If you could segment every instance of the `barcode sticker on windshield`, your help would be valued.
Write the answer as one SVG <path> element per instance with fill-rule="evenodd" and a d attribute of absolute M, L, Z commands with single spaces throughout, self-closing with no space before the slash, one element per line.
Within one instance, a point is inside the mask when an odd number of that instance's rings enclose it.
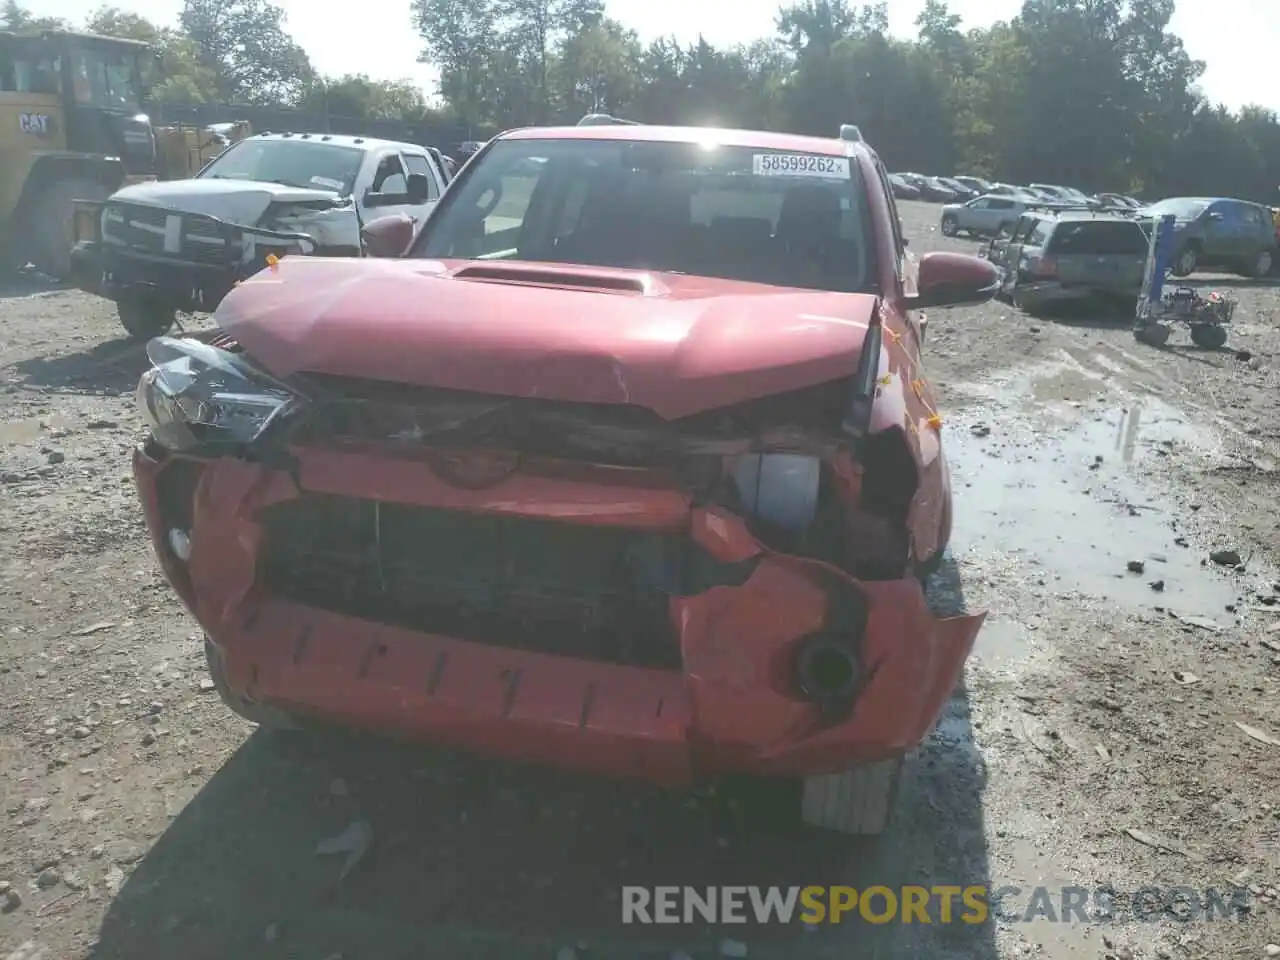
<path fill-rule="evenodd" d="M 758 154 L 753 156 L 753 174 L 761 176 L 799 177 L 846 180 L 850 178 L 850 169 L 849 158 L 826 156 L 811 154 Z"/>

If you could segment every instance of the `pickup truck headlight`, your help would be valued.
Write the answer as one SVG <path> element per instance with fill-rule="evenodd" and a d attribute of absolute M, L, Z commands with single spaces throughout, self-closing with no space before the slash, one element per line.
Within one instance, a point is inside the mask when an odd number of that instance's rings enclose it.
<path fill-rule="evenodd" d="M 257 439 L 270 424 L 302 402 L 301 397 L 234 354 L 193 339 L 160 337 L 150 340 L 146 351 L 152 366 L 139 380 L 136 397 L 138 406 L 159 444 L 174 451 L 187 450 L 207 443 L 248 444 Z"/>

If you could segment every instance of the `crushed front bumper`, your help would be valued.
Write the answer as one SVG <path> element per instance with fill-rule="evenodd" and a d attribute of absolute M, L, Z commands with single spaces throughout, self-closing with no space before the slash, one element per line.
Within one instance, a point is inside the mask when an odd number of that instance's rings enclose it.
<path fill-rule="evenodd" d="M 485 490 L 461 490 L 440 481 L 426 464 L 314 449 L 293 449 L 290 471 L 232 459 L 187 461 L 144 446 L 134 454 L 134 473 L 154 547 L 168 578 L 219 650 L 234 695 L 296 714 L 503 757 L 673 785 L 729 772 L 799 775 L 827 773 L 909 751 L 929 732 L 957 682 L 985 615 L 938 619 L 929 612 L 918 580 L 859 582 L 820 562 L 769 552 L 729 512 L 693 506 L 675 491 L 587 487 L 580 482 L 513 476 Z M 266 546 L 263 511 L 313 494 L 355 497 L 431 508 L 681 532 L 717 564 L 746 566 L 739 583 L 715 585 L 670 598 L 669 617 L 682 661 L 676 669 L 655 669 L 513 648 L 391 626 L 302 604 L 266 590 L 258 567 Z M 868 612 L 860 647 L 862 678 L 849 712 L 833 722 L 794 689 L 790 675 L 795 647 L 828 619 L 832 590 L 858 593 Z M 169 531 L 189 532 L 185 560 L 173 551 Z"/>
<path fill-rule="evenodd" d="M 113 301 L 131 297 L 144 297 L 172 309 L 188 312 L 211 312 L 242 277 L 242 271 L 222 265 L 185 262 L 158 256 L 151 256 L 93 241 L 81 241 L 71 251 L 72 282 L 78 289 Z"/>
<path fill-rule="evenodd" d="M 212 216 L 112 199 L 104 202 L 76 200 L 74 220 L 77 241 L 71 252 L 71 279 L 76 288 L 112 300 L 141 297 L 176 311 L 211 313 L 236 284 L 267 267 L 269 255 L 315 254 L 317 247 L 311 235 L 233 224 Z M 112 228 L 124 232 L 103 237 L 104 211 L 116 217 Z"/>

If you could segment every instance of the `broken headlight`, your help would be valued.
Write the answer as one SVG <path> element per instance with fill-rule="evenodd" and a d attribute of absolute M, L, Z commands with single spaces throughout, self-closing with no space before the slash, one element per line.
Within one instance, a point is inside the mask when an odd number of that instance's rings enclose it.
<path fill-rule="evenodd" d="M 141 376 L 137 390 L 137 403 L 157 442 L 170 450 L 185 450 L 208 443 L 250 444 L 275 420 L 295 407 L 302 398 L 234 354 L 193 339 L 158 337 L 150 341 L 146 350 L 153 367 Z"/>

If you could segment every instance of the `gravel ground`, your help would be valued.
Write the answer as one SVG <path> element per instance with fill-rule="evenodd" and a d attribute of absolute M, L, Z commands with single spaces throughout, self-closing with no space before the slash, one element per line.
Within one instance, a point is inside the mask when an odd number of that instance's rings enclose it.
<path fill-rule="evenodd" d="M 764 831 L 742 817 L 731 790 L 672 796 L 350 738 L 303 741 L 253 731 L 208 693 L 196 625 L 172 596 L 154 564 L 128 474 L 128 450 L 143 434 L 131 397 L 144 355 L 123 341 L 110 307 L 85 295 L 14 285 L 0 293 L 0 637 L 0 958 L 199 958 L 654 957 L 738 955 L 808 958 L 1265 957 L 1280 938 L 1280 585 L 1272 570 L 1279 547 L 1280 287 L 1228 278 L 1197 278 L 1241 298 L 1228 350 L 1141 347 L 1122 324 L 1029 318 L 1000 303 L 933 314 L 927 356 L 946 403 L 944 428 L 958 494 L 954 558 L 934 586 L 991 611 L 978 651 L 935 734 L 911 761 L 894 832 L 877 843 L 844 843 L 799 832 Z M 1121 895 L 1146 887 L 1246 887 L 1250 909 L 1229 922 L 1114 921 L 907 925 L 846 924 L 817 931 L 621 926 L 617 891 L 622 884 L 988 884 L 1023 887 L 1008 903 L 1024 911 L 1031 886 L 1113 886 Z M 975 247 L 938 234 L 936 206 L 904 204 L 904 225 L 916 251 Z M 358 822 L 372 831 L 368 853 L 343 877 L 343 857 L 317 855 L 316 844 Z M 1238 565 L 1212 561 L 1214 551 L 1235 551 Z"/>

